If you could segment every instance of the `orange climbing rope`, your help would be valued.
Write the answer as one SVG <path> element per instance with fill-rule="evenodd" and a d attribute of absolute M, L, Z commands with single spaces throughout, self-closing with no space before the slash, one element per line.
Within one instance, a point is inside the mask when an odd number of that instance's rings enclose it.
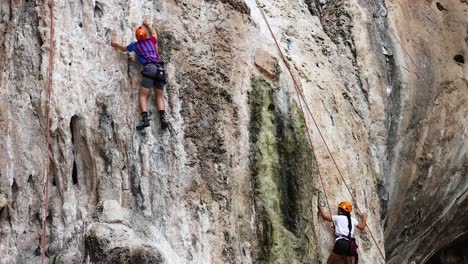
<path fill-rule="evenodd" d="M 390 30 L 389 32 L 390 32 L 401 48 L 406 54 L 414 65 L 416 69 L 421 76 L 423 80 L 429 88 L 431 86 L 425 75 L 422 72 L 418 66 L 418 65 L 407 50 L 403 45 L 400 39 Z M 442 98 L 441 102 L 442 104 L 446 110 L 448 115 L 456 124 L 458 128 L 462 133 L 462 134 L 465 140 L 466 138 L 466 134 L 463 128 L 455 118 L 449 109 L 446 103 L 445 103 Z"/>
<path fill-rule="evenodd" d="M 42 224 L 41 253 L 41 263 L 44 264 L 45 257 L 46 253 L 46 242 L 47 238 L 46 233 L 46 222 L 48 214 L 49 190 L 49 175 L 48 171 L 49 167 L 50 153 L 49 149 L 50 141 L 50 130 L 51 108 L 51 101 L 52 87 L 54 66 L 53 62 L 54 56 L 54 0 L 50 0 L 50 37 L 49 58 L 48 81 L 48 101 L 47 105 L 46 144 L 46 149 L 45 172 L 45 194 L 44 211 L 44 215 Z"/>
<path fill-rule="evenodd" d="M 336 168 L 350 195 L 354 202 L 356 200 L 345 180 L 343 175 L 336 162 L 333 155 L 330 150 L 326 141 L 311 111 L 307 104 L 303 94 L 300 88 L 296 79 L 293 74 L 289 65 L 283 53 L 273 32 L 266 16 L 260 4 L 259 0 L 256 0 L 257 6 L 260 11 L 265 22 L 269 30 L 277 48 L 280 56 L 286 67 L 290 75 L 294 85 L 296 92 L 298 93 L 300 106 L 306 127 L 307 131 L 308 140 L 311 148 L 314 154 L 314 150 L 311 138 L 310 139 L 309 129 L 305 117 L 304 108 L 301 102 L 301 100 L 303 101 L 306 109 L 312 119 L 315 126 Z M 367 230 L 368 230 L 380 254 L 385 262 L 385 257 L 376 240 L 371 230 L 367 226 Z M 326 191 L 320 171 L 319 170 L 319 175 L 322 186 L 327 202 L 330 212 L 330 207 L 327 196 Z M 361 215 L 362 213 L 355 202 L 357 210 Z"/>

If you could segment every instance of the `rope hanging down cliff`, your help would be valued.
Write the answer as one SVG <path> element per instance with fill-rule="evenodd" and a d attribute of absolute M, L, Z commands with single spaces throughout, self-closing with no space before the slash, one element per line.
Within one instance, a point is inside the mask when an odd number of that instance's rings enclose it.
<path fill-rule="evenodd" d="M 49 188 L 49 173 L 48 171 L 49 167 L 50 153 L 49 149 L 50 141 L 50 133 L 51 101 L 52 87 L 54 66 L 53 62 L 54 56 L 54 0 L 50 0 L 50 31 L 49 52 L 48 85 L 47 117 L 46 132 L 46 143 L 45 147 L 46 155 L 44 172 L 45 174 L 45 193 L 44 210 L 44 214 L 42 223 L 41 252 L 41 263 L 44 264 L 45 257 L 46 251 L 46 238 L 47 240 L 46 231 L 46 222 L 48 214 Z"/>
<path fill-rule="evenodd" d="M 287 68 L 293 82 L 296 91 L 298 95 L 301 110 L 304 120 L 307 131 L 308 140 L 313 153 L 314 153 L 313 145 L 311 140 L 307 123 L 305 116 L 304 109 L 302 105 L 301 100 L 302 100 L 304 104 L 306 109 L 310 116 L 329 154 L 345 186 L 354 202 L 356 200 L 345 180 L 343 175 L 336 162 L 333 155 L 330 150 L 326 141 L 309 107 L 306 102 L 303 94 L 298 84 L 282 51 L 273 32 L 266 16 L 260 4 L 259 0 L 256 0 L 256 4 L 268 28 L 275 43 L 276 47 L 283 62 Z M 385 257 L 376 240 L 370 228 L 367 228 L 371 237 L 379 252 L 385 263 Z M 330 210 L 326 189 L 323 183 L 322 176 L 319 170 L 319 174 L 322 186 L 327 202 L 329 210 Z M 362 214 L 361 210 L 360 210 L 355 202 L 357 211 Z"/>

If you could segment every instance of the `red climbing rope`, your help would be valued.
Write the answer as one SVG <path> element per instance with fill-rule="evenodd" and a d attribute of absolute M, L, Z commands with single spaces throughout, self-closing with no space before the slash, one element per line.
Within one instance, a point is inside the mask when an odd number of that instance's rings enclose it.
<path fill-rule="evenodd" d="M 49 175 L 48 171 L 49 167 L 50 155 L 49 147 L 50 143 L 50 131 L 51 109 L 51 101 L 52 87 L 54 66 L 53 62 L 54 56 L 54 0 L 50 0 L 50 37 L 49 58 L 48 81 L 48 101 L 47 105 L 46 144 L 45 148 L 46 153 L 45 168 L 45 192 L 44 211 L 44 215 L 42 224 L 41 253 L 41 263 L 44 264 L 45 257 L 46 253 L 46 242 L 47 238 L 46 231 L 46 222 L 48 214 L 49 190 Z"/>
<path fill-rule="evenodd" d="M 431 86 L 425 75 L 423 74 L 418 65 L 407 50 L 403 45 L 400 39 L 390 30 L 389 32 L 390 32 L 401 48 L 406 54 L 414 65 L 419 74 L 428 87 L 432 87 Z M 466 134 L 462 126 L 456 120 L 445 102 L 443 102 L 443 97 L 440 102 L 441 102 L 443 106 L 446 110 L 449 117 L 450 118 L 455 122 L 459 130 L 461 131 L 464 138 L 465 139 L 467 138 Z"/>
<path fill-rule="evenodd" d="M 311 138 L 310 139 L 309 131 L 305 117 L 304 109 L 302 105 L 301 100 L 303 101 L 308 113 L 312 119 L 315 126 L 338 172 L 348 191 L 354 202 L 357 201 L 356 200 L 350 189 L 347 184 L 341 171 L 335 160 L 333 155 L 330 150 L 326 141 L 306 101 L 297 81 L 292 72 L 290 67 L 276 38 L 273 32 L 266 16 L 260 4 L 259 0 L 256 0 L 257 6 L 260 11 L 265 22 L 269 30 L 277 48 L 280 56 L 286 67 L 290 75 L 294 85 L 296 92 L 298 93 L 300 106 L 304 120 L 307 130 L 307 134 L 310 146 L 314 154 L 314 150 Z M 367 230 L 368 230 L 380 254 L 385 262 L 385 257 L 376 240 L 371 230 L 367 226 Z M 323 190 L 327 200 L 327 204 L 330 211 L 330 207 L 326 193 L 326 189 L 323 183 L 322 175 L 319 170 L 319 175 Z M 362 214 L 357 205 L 355 202 L 357 211 Z"/>

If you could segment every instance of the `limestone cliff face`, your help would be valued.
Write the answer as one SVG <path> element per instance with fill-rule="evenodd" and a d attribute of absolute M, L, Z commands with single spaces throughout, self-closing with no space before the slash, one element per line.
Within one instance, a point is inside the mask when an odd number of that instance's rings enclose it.
<path fill-rule="evenodd" d="M 468 69 L 465 65 L 464 58 L 468 52 L 468 5 L 466 1 L 393 1 L 388 4 L 390 23 L 389 29 L 400 39 L 403 49 L 394 53 L 402 80 L 394 91 L 394 99 L 401 106 L 393 114 L 401 118 L 390 120 L 389 146 L 389 169 L 386 178 L 389 194 L 389 209 L 384 226 L 386 237 L 386 248 L 390 258 L 396 263 L 404 263 L 410 261 L 417 263 L 424 263 L 436 252 L 462 237 L 466 237 L 468 230 L 467 212 L 468 208 L 468 141 L 467 135 L 468 97 Z M 462 263 L 463 262 L 441 262 L 443 263 Z"/>
<path fill-rule="evenodd" d="M 318 174 L 320 170 L 333 212 L 339 201 L 351 198 L 308 114 L 302 115 L 299 100 L 286 67 L 281 60 L 254 0 L 100 1 L 55 1 L 55 41 L 51 44 L 49 30 L 50 10 L 48 1 L 12 0 L 0 3 L 0 220 L 0 263 L 38 263 L 40 259 L 40 240 L 44 200 L 45 166 L 49 164 L 50 203 L 47 220 L 47 258 L 54 263 L 325 263 L 334 239 L 331 227 L 317 216 L 316 192 L 322 188 Z M 360 209 L 369 213 L 369 227 L 377 242 L 376 246 L 367 230 L 358 234 L 361 263 L 384 263 L 376 247 L 385 248 L 388 262 L 397 263 L 425 263 L 431 257 L 448 260 L 464 258 L 455 254 L 466 236 L 467 142 L 462 132 L 466 126 L 468 92 L 467 69 L 462 62 L 467 51 L 468 6 L 464 0 L 427 1 L 351 0 L 346 1 L 279 0 L 261 2 L 291 68 L 346 180 Z M 126 44 L 133 41 L 133 30 L 148 16 L 158 30 L 160 52 L 170 74 L 165 93 L 172 131 L 161 131 L 156 116 L 144 133 L 134 130 L 139 118 L 137 99 L 141 67 L 133 55 L 118 52 L 109 45 L 111 39 Z M 46 146 L 47 81 L 50 44 L 55 46 L 50 145 Z M 308 147 L 306 123 L 313 142 L 313 151 Z M 46 148 L 51 152 L 50 160 L 46 162 Z"/>

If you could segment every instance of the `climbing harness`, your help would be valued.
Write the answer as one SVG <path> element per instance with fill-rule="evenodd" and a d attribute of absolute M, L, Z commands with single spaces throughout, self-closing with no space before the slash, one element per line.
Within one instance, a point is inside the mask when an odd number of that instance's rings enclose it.
<path fill-rule="evenodd" d="M 157 63 L 153 62 L 149 62 L 151 63 L 147 63 L 144 65 L 150 64 L 154 64 L 156 67 L 156 71 L 153 76 L 153 74 L 149 74 L 144 71 L 141 71 L 142 76 L 156 81 L 163 82 L 165 85 L 167 77 L 164 65 L 164 62 L 159 62 Z"/>
<path fill-rule="evenodd" d="M 281 58 L 286 67 L 293 82 L 294 86 L 300 100 L 298 100 L 304 121 L 307 133 L 309 144 L 313 154 L 315 157 L 315 153 L 312 142 L 304 111 L 304 106 L 302 105 L 302 101 L 304 102 L 305 108 L 309 114 L 327 150 L 327 151 L 331 158 L 345 186 L 354 202 L 356 200 L 345 180 L 343 175 L 333 155 L 330 150 L 326 141 L 308 105 L 296 79 L 293 74 L 291 69 L 284 55 L 272 30 L 264 11 L 263 10 L 259 1 L 260 0 L 256 0 L 257 7 L 259 10 L 267 26 Z M 370 228 L 366 226 L 381 256 L 385 263 L 385 257 L 376 240 Z M 325 186 L 323 182 L 323 178 L 321 174 L 320 169 L 318 169 L 319 175 L 320 180 L 322 185 L 328 206 L 329 211 L 331 216 L 331 213 L 328 198 L 326 192 Z M 361 215 L 362 213 L 357 206 L 356 202 L 356 209 Z"/>
<path fill-rule="evenodd" d="M 54 58 L 54 0 L 50 0 L 50 37 L 48 77 L 48 99 L 47 108 L 46 141 L 46 156 L 44 172 L 45 172 L 45 193 L 44 210 L 44 214 L 42 223 L 41 254 L 41 263 L 44 264 L 45 257 L 46 251 L 47 238 L 46 233 L 46 222 L 48 215 L 49 189 L 49 170 L 50 152 L 49 148 L 50 142 L 50 131 L 51 109 L 51 100 L 53 77 L 54 66 L 53 62 Z"/>

